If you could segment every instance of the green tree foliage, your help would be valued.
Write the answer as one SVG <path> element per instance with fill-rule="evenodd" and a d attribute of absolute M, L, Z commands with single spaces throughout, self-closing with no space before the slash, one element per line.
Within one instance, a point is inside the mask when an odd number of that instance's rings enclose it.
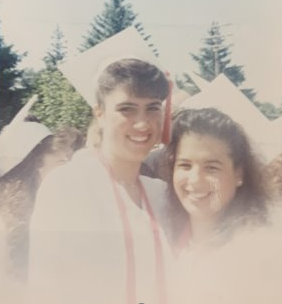
<path fill-rule="evenodd" d="M 18 65 L 26 54 L 19 54 L 13 50 L 14 45 L 7 45 L 4 40 L 3 36 L 0 35 L 0 110 L 0 129 L 5 125 L 11 121 L 11 120 L 21 107 L 21 100 L 25 95 L 26 91 L 24 86 L 21 82 L 21 77 L 23 73 L 23 70 L 19 69 Z"/>
<path fill-rule="evenodd" d="M 32 94 L 37 94 L 40 100 L 34 105 L 33 114 L 40 119 L 42 123 L 49 127 L 53 131 L 63 126 L 73 126 L 85 132 L 91 119 L 91 108 L 86 102 L 75 90 L 68 81 L 57 68 L 57 64 L 61 63 L 66 54 L 67 44 L 64 38 L 64 36 L 59 26 L 57 26 L 53 36 L 52 35 L 51 47 L 44 58 L 46 68 L 37 73 L 32 80 L 32 73 L 26 74 L 26 82 L 29 83 L 32 88 Z"/>
<path fill-rule="evenodd" d="M 256 93 L 254 89 L 250 88 L 245 88 L 241 89 L 241 91 L 250 101 L 255 102 Z"/>
<path fill-rule="evenodd" d="M 193 95 L 199 93 L 200 91 L 200 90 L 197 85 L 196 85 L 192 79 L 187 73 L 183 73 L 182 77 L 176 75 L 175 81 L 178 88 L 183 90 L 187 92 L 189 95 Z"/>
<path fill-rule="evenodd" d="M 67 54 L 67 42 L 66 42 L 64 34 L 61 29 L 59 25 L 57 25 L 52 36 L 51 35 L 51 40 L 52 40 L 50 49 L 48 50 L 46 55 L 43 59 L 48 69 L 56 69 L 57 64 L 61 63 L 65 58 Z"/>
<path fill-rule="evenodd" d="M 31 68 L 26 68 L 23 72 L 21 77 L 21 81 L 22 85 L 26 88 L 27 96 L 29 98 L 34 94 L 35 86 L 35 82 L 38 72 Z M 26 98 L 27 99 L 22 102 L 24 103 L 29 100 Z"/>
<path fill-rule="evenodd" d="M 152 48 L 153 54 L 158 55 L 157 50 L 152 43 L 149 43 L 151 36 L 146 34 L 143 25 L 139 22 L 137 22 L 137 18 L 138 14 L 134 13 L 132 5 L 129 3 L 125 3 L 125 0 L 108 0 L 104 5 L 104 9 L 99 15 L 95 16 L 93 21 L 90 25 L 90 29 L 84 39 L 80 50 L 84 51 L 94 46 L 117 33 L 125 29 L 130 26 L 135 26 L 138 31 L 145 41 L 148 41 L 148 46 Z"/>
<path fill-rule="evenodd" d="M 281 109 L 280 109 L 273 104 L 268 102 L 263 102 L 254 101 L 254 103 L 257 107 L 269 120 L 273 120 L 281 116 L 282 112 Z"/>
<path fill-rule="evenodd" d="M 38 73 L 35 83 L 35 88 L 34 93 L 38 94 L 39 100 L 34 106 L 33 113 L 47 126 L 52 130 L 55 130 L 62 126 L 73 126 L 85 132 L 92 117 L 91 113 L 91 109 L 86 102 L 74 89 L 70 84 L 63 76 L 60 71 L 56 70 L 45 69 Z"/>

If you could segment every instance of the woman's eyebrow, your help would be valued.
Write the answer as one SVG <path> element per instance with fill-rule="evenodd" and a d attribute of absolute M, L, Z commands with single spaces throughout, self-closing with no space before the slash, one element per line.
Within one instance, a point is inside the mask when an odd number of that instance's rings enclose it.
<path fill-rule="evenodd" d="M 209 164 L 216 164 L 221 165 L 224 163 L 217 159 L 209 159 L 211 160 L 207 160 L 206 163 Z"/>
<path fill-rule="evenodd" d="M 156 101 L 150 103 L 147 105 L 162 105 L 162 102 L 160 100 L 156 100 Z"/>
<path fill-rule="evenodd" d="M 154 102 L 149 103 L 145 106 L 148 107 L 162 107 L 162 102 L 160 101 L 156 101 Z"/>
<path fill-rule="evenodd" d="M 176 157 L 175 161 L 182 162 L 191 162 L 191 160 L 186 158 L 178 158 Z"/>
<path fill-rule="evenodd" d="M 126 101 L 127 102 L 122 102 L 117 104 L 116 106 L 136 106 L 137 108 L 138 105 L 132 102 Z"/>

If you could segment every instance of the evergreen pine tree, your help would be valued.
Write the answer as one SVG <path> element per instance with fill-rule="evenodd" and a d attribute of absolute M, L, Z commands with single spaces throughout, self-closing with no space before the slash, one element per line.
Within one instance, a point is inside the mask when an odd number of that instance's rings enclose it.
<path fill-rule="evenodd" d="M 281 112 L 279 108 L 273 104 L 268 102 L 261 102 L 255 101 L 253 102 L 257 107 L 269 120 L 273 120 L 281 116 L 282 113 Z"/>
<path fill-rule="evenodd" d="M 217 22 L 213 22 L 204 41 L 204 46 L 200 50 L 199 55 L 191 54 L 192 58 L 198 63 L 200 72 L 200 76 L 207 80 L 207 81 L 211 81 L 221 73 L 224 73 L 236 86 L 240 86 L 245 80 L 244 72 L 242 70 L 244 66 L 234 65 L 231 64 L 231 45 L 226 43 L 226 38 L 221 32 L 221 26 Z"/>
<path fill-rule="evenodd" d="M 206 38 L 204 40 L 204 46 L 199 49 L 199 54 L 195 54 L 191 53 L 192 59 L 198 63 L 199 71 L 199 76 L 206 80 L 210 82 L 215 78 L 221 73 L 224 73 L 236 86 L 240 87 L 245 80 L 245 76 L 243 70 L 243 65 L 238 65 L 232 64 L 231 56 L 232 54 L 231 49 L 232 45 L 226 43 L 226 35 L 222 35 L 222 28 L 218 22 L 213 22 L 209 30 L 208 30 Z M 178 76 L 178 81 L 180 81 L 180 85 L 184 86 L 189 93 L 197 92 L 197 87 L 190 78 L 188 74 L 183 74 L 182 76 Z M 253 102 L 257 93 L 253 89 L 249 88 L 241 89 L 242 93 L 246 96 Z"/>
<path fill-rule="evenodd" d="M 153 44 L 149 42 L 151 36 L 146 34 L 143 25 L 139 22 L 137 22 L 137 18 L 138 14 L 134 13 L 133 9 L 131 4 L 125 2 L 125 0 L 108 0 L 104 5 L 104 9 L 101 14 L 95 16 L 93 21 L 90 25 L 90 29 L 84 39 L 80 50 L 84 51 L 92 47 L 117 33 L 125 29 L 130 26 L 135 26 L 138 31 L 145 41 L 148 41 L 148 46 L 152 48 L 153 53 L 158 57 L 158 51 L 155 49 Z"/>
<path fill-rule="evenodd" d="M 19 69 L 18 65 L 26 54 L 19 54 L 13 50 L 14 45 L 7 45 L 4 40 L 4 38 L 0 33 L 0 110 L 0 129 L 10 121 L 22 106 L 21 100 L 25 93 L 25 89 L 21 82 L 21 78 L 23 70 Z"/>
<path fill-rule="evenodd" d="M 51 37 L 52 41 L 51 43 L 51 47 L 47 52 L 47 53 L 43 59 L 45 63 L 47 68 L 51 69 L 55 69 L 57 64 L 61 63 L 65 58 L 67 54 L 67 43 L 65 39 L 64 35 L 59 25 L 57 25 L 52 36 Z"/>
<path fill-rule="evenodd" d="M 182 73 L 184 74 L 182 76 L 176 75 L 175 80 L 176 84 L 178 88 L 187 92 L 191 96 L 196 94 L 200 92 L 200 91 L 199 87 L 195 84 L 191 77 L 186 73 Z"/>

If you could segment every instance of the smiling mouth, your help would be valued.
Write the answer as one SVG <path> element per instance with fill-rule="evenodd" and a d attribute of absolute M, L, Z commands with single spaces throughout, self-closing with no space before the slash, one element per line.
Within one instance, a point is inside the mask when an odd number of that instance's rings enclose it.
<path fill-rule="evenodd" d="M 199 193 L 195 193 L 187 192 L 187 197 L 192 201 L 196 201 L 194 202 L 200 201 L 209 197 L 210 197 L 211 193 L 212 192 Z"/>
<path fill-rule="evenodd" d="M 140 143 L 144 143 L 148 141 L 150 137 L 150 135 L 145 135 L 147 136 L 128 136 L 129 140 L 133 141 L 131 142 Z"/>

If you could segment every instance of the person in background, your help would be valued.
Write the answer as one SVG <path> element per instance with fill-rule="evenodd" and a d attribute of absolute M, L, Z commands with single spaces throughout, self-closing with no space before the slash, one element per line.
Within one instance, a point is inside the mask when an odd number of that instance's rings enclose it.
<path fill-rule="evenodd" d="M 23 122 L 12 123 L 4 130 L 0 137 L 0 170 L 2 174 L 0 178 L 0 217 L 3 224 L 3 231 L 6 241 L 8 257 L 3 263 L 6 264 L 6 271 L 7 277 L 20 282 L 26 281 L 27 277 L 27 272 L 29 228 L 29 221 L 34 208 L 36 193 L 42 181 L 51 170 L 69 160 L 74 152 L 83 145 L 84 140 L 81 132 L 72 127 L 64 127 L 52 134 L 45 126 L 37 122 L 32 122 L 24 120 Z"/>
<path fill-rule="evenodd" d="M 236 123 L 228 116 L 213 108 L 205 109 L 190 109 L 182 110 L 174 117 L 171 141 L 167 148 L 167 158 L 170 162 L 170 197 L 172 201 L 181 203 L 189 217 L 190 232 L 186 239 L 175 276 L 170 278 L 177 291 L 172 297 L 175 303 L 192 303 L 196 304 L 213 303 L 231 304 L 240 303 L 281 303 L 281 291 L 282 267 L 281 263 L 282 243 L 280 238 L 269 221 L 268 210 L 269 198 L 262 174 L 262 168 L 261 163 L 252 150 L 250 142 L 242 127 Z"/>
<path fill-rule="evenodd" d="M 264 176 L 266 183 L 268 183 L 270 188 L 271 194 L 274 200 L 281 200 L 282 196 L 282 153 L 279 154 L 279 155 L 268 164 L 266 166 L 263 171 Z"/>
<path fill-rule="evenodd" d="M 263 168 L 263 175 L 265 182 L 268 186 L 270 194 L 272 199 L 270 203 L 270 209 L 269 207 L 270 213 L 271 221 L 276 225 L 277 229 L 282 230 L 282 153 L 281 153 Z"/>
<path fill-rule="evenodd" d="M 167 182 L 169 178 L 170 173 L 167 164 L 166 154 L 165 150 L 166 150 L 164 145 L 158 145 L 158 146 L 151 150 L 147 157 L 146 158 L 142 163 L 141 168 L 141 174 L 147 176 L 154 178 L 158 178 L 163 180 Z"/>

